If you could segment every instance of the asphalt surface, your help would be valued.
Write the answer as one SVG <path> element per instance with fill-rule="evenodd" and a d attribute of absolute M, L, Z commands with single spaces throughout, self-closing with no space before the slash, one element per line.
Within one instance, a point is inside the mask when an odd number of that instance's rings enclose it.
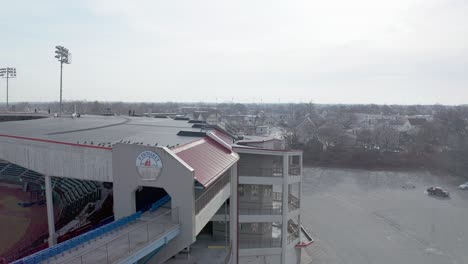
<path fill-rule="evenodd" d="M 457 190 L 457 186 L 464 181 L 445 175 L 435 175 L 425 171 L 409 172 L 355 170 L 348 169 L 305 168 L 304 173 L 302 204 L 302 223 L 315 238 L 315 243 L 303 251 L 302 263 L 311 264 L 376 263 L 389 264 L 402 263 L 421 264 L 468 264 L 468 191 Z M 432 186 L 440 186 L 447 189 L 451 195 L 450 199 L 435 198 L 426 194 L 425 189 Z"/>

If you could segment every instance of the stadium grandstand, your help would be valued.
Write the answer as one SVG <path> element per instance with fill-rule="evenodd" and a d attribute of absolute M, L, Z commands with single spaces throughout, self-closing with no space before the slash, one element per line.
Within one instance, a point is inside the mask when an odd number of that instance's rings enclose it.
<path fill-rule="evenodd" d="M 0 198 L 0 221 L 11 226 L 16 236 L 2 242 L 1 261 L 8 263 L 189 263 L 199 262 L 220 263 L 300 263 L 301 249 L 314 241 L 301 224 L 300 213 L 302 170 L 302 152 L 285 149 L 284 144 L 278 144 L 277 140 L 243 141 L 221 127 L 179 118 L 96 116 L 83 115 L 79 118 L 20 118 L 16 122 L 10 117 L 0 124 L 0 186 L 3 194 Z M 16 218 L 20 224 L 12 225 Z"/>

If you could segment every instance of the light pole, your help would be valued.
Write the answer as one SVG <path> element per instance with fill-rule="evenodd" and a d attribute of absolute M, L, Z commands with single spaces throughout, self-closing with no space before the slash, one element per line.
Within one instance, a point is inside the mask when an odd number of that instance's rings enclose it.
<path fill-rule="evenodd" d="M 6 106 L 8 112 L 9 110 L 9 81 L 7 81 L 11 78 L 16 78 L 16 68 L 12 68 L 9 67 L 5 68 L 0 68 L 0 77 L 5 78 L 6 78 Z"/>
<path fill-rule="evenodd" d="M 64 48 L 65 47 L 58 45 L 60 46 L 56 46 L 56 49 L 55 54 L 56 52 L 55 58 L 57 58 L 60 63 L 60 111 L 59 115 L 61 116 L 63 112 L 62 99 L 62 79 L 63 63 L 70 64 L 71 62 L 71 54 L 68 49 Z"/>

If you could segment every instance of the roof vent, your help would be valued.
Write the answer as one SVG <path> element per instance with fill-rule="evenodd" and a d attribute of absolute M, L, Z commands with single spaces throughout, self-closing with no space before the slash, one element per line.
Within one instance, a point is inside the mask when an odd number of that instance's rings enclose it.
<path fill-rule="evenodd" d="M 205 121 L 197 120 L 189 120 L 188 123 L 207 123 Z"/>
<path fill-rule="evenodd" d="M 178 136 L 196 137 L 202 137 L 206 136 L 206 132 L 189 131 L 182 131 L 182 130 L 177 133 Z"/>

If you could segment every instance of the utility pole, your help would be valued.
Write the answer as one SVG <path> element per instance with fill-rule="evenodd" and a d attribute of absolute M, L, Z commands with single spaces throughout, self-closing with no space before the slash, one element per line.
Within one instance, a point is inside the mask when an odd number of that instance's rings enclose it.
<path fill-rule="evenodd" d="M 62 82 L 63 66 L 63 60 L 61 60 L 60 63 L 60 111 L 59 109 L 60 113 L 60 117 L 61 116 L 63 112 L 62 97 Z"/>
<path fill-rule="evenodd" d="M 12 78 L 16 78 L 16 68 L 6 67 L 8 68 L 0 68 L 0 77 L 5 78 L 6 78 L 6 106 L 8 112 L 9 110 L 9 79 Z"/>
<path fill-rule="evenodd" d="M 60 105 L 59 116 L 62 116 L 63 112 L 62 95 L 62 79 L 63 67 L 63 63 L 70 64 L 71 62 L 71 54 L 68 49 L 64 48 L 65 47 L 58 45 L 60 46 L 56 46 L 56 49 L 55 54 L 56 52 L 55 58 L 57 58 L 60 63 Z"/>

